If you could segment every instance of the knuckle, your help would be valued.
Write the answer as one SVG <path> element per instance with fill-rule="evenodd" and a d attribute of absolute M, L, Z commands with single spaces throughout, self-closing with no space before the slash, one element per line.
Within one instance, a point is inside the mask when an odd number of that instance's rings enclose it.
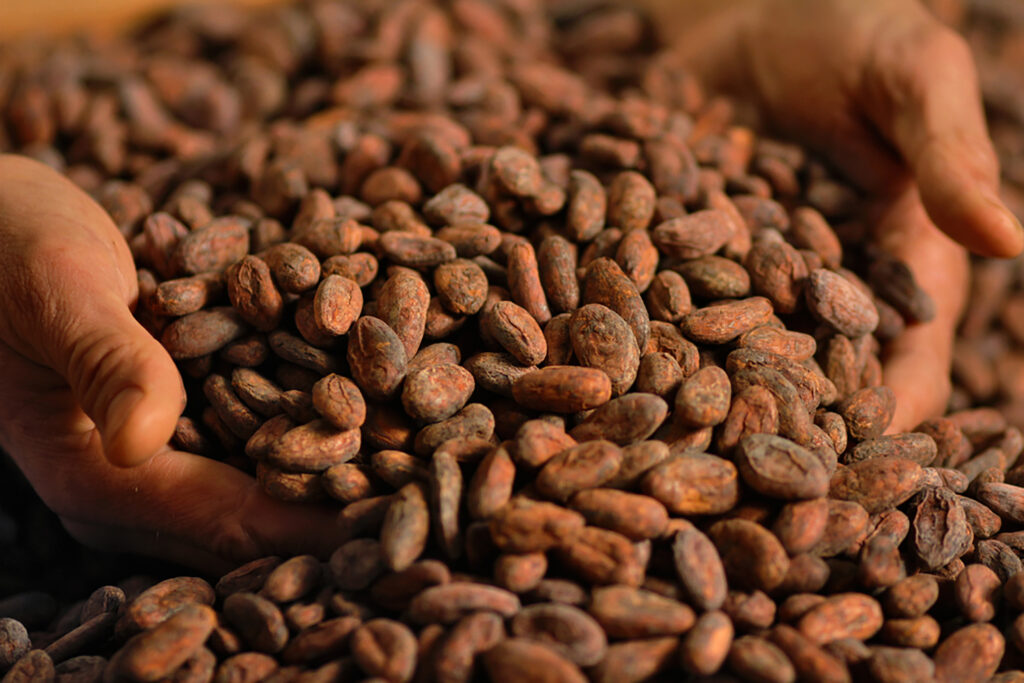
<path fill-rule="evenodd" d="M 876 62 L 876 69 L 890 95 L 915 100 L 921 100 L 937 78 L 961 78 L 965 72 L 971 72 L 973 65 L 970 49 L 964 39 L 954 32 L 936 22 L 920 24 L 899 34 L 879 47 L 881 53 Z"/>
<path fill-rule="evenodd" d="M 79 327 L 76 318 L 76 308 L 62 293 L 81 290 L 82 284 L 94 279 L 96 274 L 90 274 L 69 249 L 44 238 L 24 236 L 8 250 L 8 258 L 0 258 L 3 282 L 16 296 L 9 297 L 4 307 L 4 328 L 9 342 L 25 355 L 59 369 L 59 352 Z"/>
<path fill-rule="evenodd" d="M 971 51 L 965 39 L 961 36 L 945 26 L 940 26 L 933 30 L 928 37 L 923 56 L 947 64 L 954 64 L 960 66 L 970 66 L 973 62 Z"/>
<path fill-rule="evenodd" d="M 134 354 L 134 347 L 131 341 L 116 328 L 81 330 L 81 325 L 72 320 L 66 327 L 68 355 L 65 375 L 76 392 L 81 403 L 86 406 L 97 405 L 99 399 L 108 388 L 112 380 L 128 366 L 131 358 Z"/>
<path fill-rule="evenodd" d="M 213 554 L 234 563 L 241 563 L 254 559 L 260 555 L 258 547 L 247 530 L 237 523 L 223 525 L 213 533 L 210 549 Z"/>
<path fill-rule="evenodd" d="M 950 29 L 937 23 L 925 27 L 917 32 L 914 39 L 907 44 L 905 55 L 909 71 L 915 75 L 921 84 L 930 84 L 937 79 L 966 81 L 971 82 L 974 77 L 974 64 L 971 51 L 965 39 Z"/>
<path fill-rule="evenodd" d="M 253 498 L 258 495 L 258 489 L 254 482 L 253 485 L 240 490 L 227 501 L 224 501 L 223 509 L 234 511 L 229 514 L 212 520 L 214 525 L 208 536 L 211 540 L 208 548 L 216 555 L 234 562 L 243 562 L 251 560 L 263 554 L 263 544 L 259 538 L 258 530 L 253 527 L 246 512 L 252 505 Z"/>

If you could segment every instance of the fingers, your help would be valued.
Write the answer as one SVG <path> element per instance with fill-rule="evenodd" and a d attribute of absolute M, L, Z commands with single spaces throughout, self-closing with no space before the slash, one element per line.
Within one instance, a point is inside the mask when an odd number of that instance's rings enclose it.
<path fill-rule="evenodd" d="M 911 327 L 888 347 L 884 368 L 884 382 L 893 390 L 896 400 L 896 410 L 887 432 L 898 433 L 911 431 L 924 420 L 941 415 L 944 411 L 952 388 L 948 373 L 936 368 L 949 366 L 950 358 L 947 352 L 933 343 L 936 337 L 951 333 L 934 321 L 929 323 Z"/>
<path fill-rule="evenodd" d="M 64 376 L 84 411 L 100 429 L 108 457 L 116 464 L 127 466 L 142 462 L 168 441 L 185 399 L 179 373 L 164 349 L 133 319 L 128 305 L 136 295 L 135 273 L 128 247 L 107 214 L 91 199 L 63 177 L 43 165 L 24 158 L 0 155 L 0 238 L 9 247 L 0 257 L 0 284 L 20 294 L 0 307 L 0 338 L 25 357 L 52 368 Z"/>
<path fill-rule="evenodd" d="M 95 292 L 90 306 L 66 313 L 67 321 L 53 342 L 56 361 L 84 412 L 94 421 L 101 434 L 106 455 L 112 463 L 122 466 L 133 466 L 145 461 L 168 442 L 184 405 L 184 390 L 178 370 L 162 346 L 135 321 L 126 304 L 107 292 Z M 59 306 L 79 307 L 84 303 L 69 293 Z"/>
<path fill-rule="evenodd" d="M 337 509 L 324 506 L 286 504 L 267 497 L 252 477 L 222 462 L 164 448 L 146 463 L 134 468 L 116 467 L 104 456 L 100 437 L 55 371 L 27 361 L 0 344 L 0 378 L 5 388 L 0 394 L 0 447 L 10 454 L 48 507 L 54 511 L 77 538 L 91 545 L 111 550 L 141 553 L 185 564 L 216 574 L 245 560 L 271 554 L 290 555 L 312 553 L 324 558 L 346 539 L 337 523 Z"/>
<path fill-rule="evenodd" d="M 91 483 L 89 492 L 80 491 L 75 511 L 59 507 L 67 530 L 83 543 L 104 549 L 139 553 L 193 567 L 217 576 L 245 561 L 268 555 L 313 554 L 324 559 L 346 539 L 337 523 L 337 511 L 324 506 L 284 503 L 265 496 L 254 479 L 225 463 L 185 453 L 165 449 L 143 465 L 130 469 L 118 468 L 97 459 L 88 472 L 79 472 L 82 488 Z"/>
<path fill-rule="evenodd" d="M 882 28 L 869 55 L 862 77 L 861 100 L 871 121 L 894 144 L 913 173 L 929 216 L 940 229 L 976 254 L 1010 258 L 1024 249 L 1024 230 L 998 197 L 998 162 L 986 129 L 975 66 L 965 42 L 915 4 L 908 4 L 905 19 Z"/>
<path fill-rule="evenodd" d="M 888 431 L 895 432 L 911 430 L 924 420 L 943 413 L 951 390 L 949 377 L 956 324 L 966 300 L 969 269 L 965 251 L 934 227 L 924 209 L 916 192 L 911 190 L 887 206 L 878 223 L 877 240 L 880 246 L 905 262 L 913 273 L 917 282 L 935 301 L 936 315 L 930 322 L 911 326 L 898 338 L 887 345 L 884 364 L 884 381 L 896 394 L 896 413 Z"/>

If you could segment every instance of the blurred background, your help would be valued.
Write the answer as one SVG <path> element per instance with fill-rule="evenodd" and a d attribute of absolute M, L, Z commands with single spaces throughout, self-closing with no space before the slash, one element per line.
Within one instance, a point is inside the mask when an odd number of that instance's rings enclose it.
<path fill-rule="evenodd" d="M 87 0 L 81 3 L 70 0 L 4 0 L 0 5 L 0 39 L 26 35 L 56 35 L 72 33 L 83 29 L 100 34 L 109 34 L 124 30 L 142 20 L 169 8 L 191 5 L 204 4 L 198 0 Z M 267 5 L 281 0 L 231 0 L 232 4 L 250 6 Z"/>

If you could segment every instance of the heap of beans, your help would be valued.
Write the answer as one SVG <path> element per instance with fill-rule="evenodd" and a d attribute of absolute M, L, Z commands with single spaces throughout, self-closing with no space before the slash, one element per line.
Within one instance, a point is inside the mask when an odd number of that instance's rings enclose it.
<path fill-rule="evenodd" d="M 796 146 L 757 136 L 736 120 L 729 100 L 709 97 L 668 58 L 649 50 L 651 28 L 636 11 L 594 2 L 396 0 L 392 2 L 312 2 L 252 14 L 212 7 L 183 10 L 116 44 L 5 45 L 0 53 L 0 147 L 32 155 L 62 169 L 103 203 L 130 242 L 139 270 L 138 318 L 179 362 L 190 396 L 173 443 L 253 473 L 269 495 L 291 502 L 336 500 L 345 541 L 325 563 L 311 556 L 257 559 L 211 584 L 196 576 L 102 587 L 53 621 L 39 616 L 46 596 L 28 593 L 0 602 L 0 667 L 12 681 L 545 681 L 740 680 L 1017 681 L 1024 645 L 1024 466 L 1015 469 L 1024 436 L 993 408 L 963 409 L 904 434 L 884 435 L 894 412 L 893 393 L 881 385 L 880 345 L 933 311 L 904 265 L 865 246 L 858 194 Z"/>

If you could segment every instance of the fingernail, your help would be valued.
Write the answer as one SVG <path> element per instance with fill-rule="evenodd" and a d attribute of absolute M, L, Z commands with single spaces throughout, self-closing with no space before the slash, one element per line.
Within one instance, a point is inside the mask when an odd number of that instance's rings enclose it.
<path fill-rule="evenodd" d="M 1024 231 L 1021 224 L 1017 218 L 996 195 L 985 192 L 983 195 L 985 201 L 998 210 L 1005 218 L 1008 224 L 1015 227 L 1019 231 Z"/>
<path fill-rule="evenodd" d="M 1004 211 L 1007 217 L 1011 224 L 1015 226 L 1016 230 L 1020 233 L 1024 233 L 1024 227 L 1016 216 L 1009 210 L 1004 208 Z"/>
<path fill-rule="evenodd" d="M 1024 246 L 1024 227 L 1016 216 L 1006 206 L 1003 202 L 996 198 L 990 197 L 985 197 L 986 201 L 999 211 L 1003 218 L 1003 222 L 1006 226 L 1008 231 L 1016 236 L 1018 243 L 1017 251 Z"/>
<path fill-rule="evenodd" d="M 132 413 L 143 397 L 143 393 L 139 388 L 132 386 L 121 390 L 111 401 L 106 412 L 107 421 L 103 428 L 109 433 L 105 435 L 108 439 L 121 430 L 131 417 Z"/>
<path fill-rule="evenodd" d="M 1010 211 L 1004 207 L 1003 211 L 1006 221 L 1012 228 L 1016 237 L 1017 245 L 1014 253 L 1009 255 L 1011 258 L 1017 256 L 1024 247 L 1024 228 L 1018 218 Z"/>

